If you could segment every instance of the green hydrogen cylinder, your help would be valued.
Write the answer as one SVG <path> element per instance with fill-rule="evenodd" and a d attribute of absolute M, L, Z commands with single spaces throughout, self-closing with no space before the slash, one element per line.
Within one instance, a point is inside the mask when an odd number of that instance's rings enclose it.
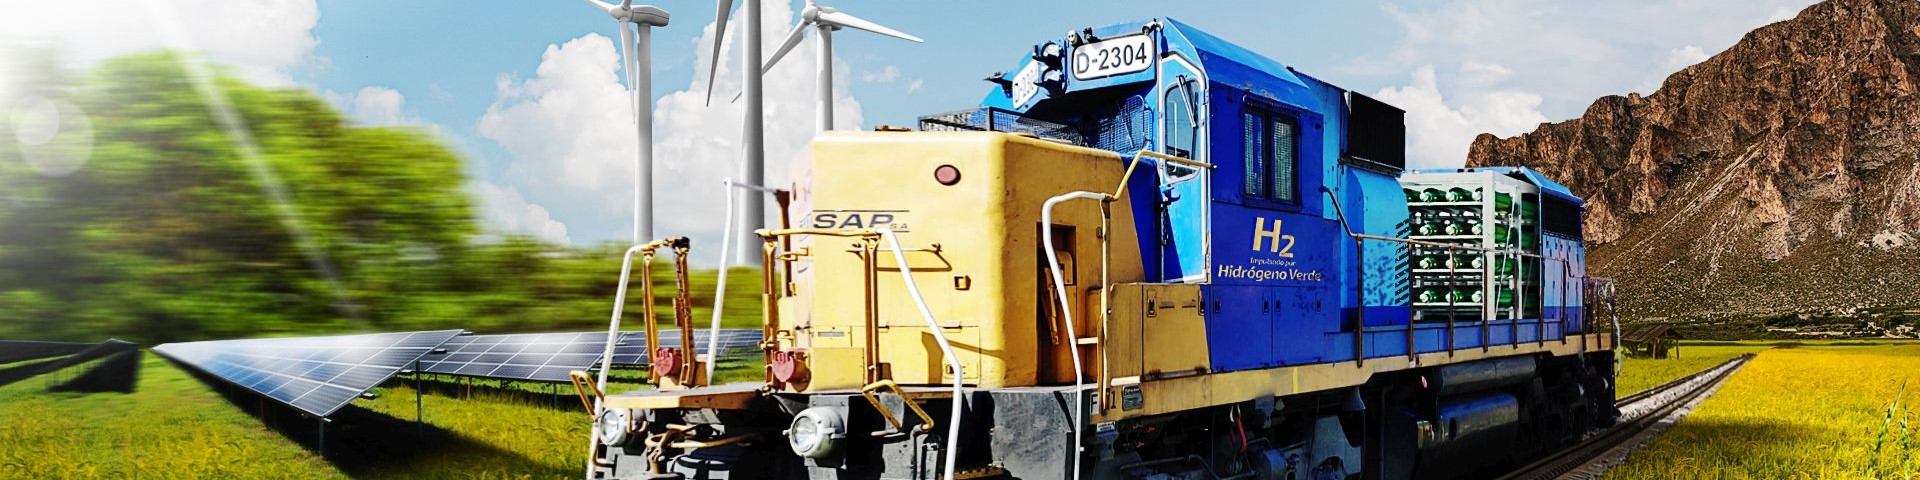
<path fill-rule="evenodd" d="M 1455 220 L 1446 223 L 1445 231 L 1447 235 L 1466 235 L 1472 228 L 1467 220 Z"/>
<path fill-rule="evenodd" d="M 1499 275 L 1508 275 L 1513 273 L 1516 271 L 1518 262 L 1514 259 L 1510 258 L 1503 258 L 1496 262 L 1495 273 Z"/>
<path fill-rule="evenodd" d="M 1421 235 L 1440 235 L 1444 230 L 1443 222 L 1437 221 L 1428 221 L 1420 223 L 1416 230 L 1416 234 Z"/>
<path fill-rule="evenodd" d="M 1425 202 L 1441 202 L 1446 200 L 1446 194 L 1437 188 L 1427 188 L 1422 191 L 1421 200 Z"/>
<path fill-rule="evenodd" d="M 1479 200 L 1479 189 L 1470 191 L 1461 187 L 1454 187 L 1449 189 L 1447 193 L 1450 201 L 1459 202 Z"/>
<path fill-rule="evenodd" d="M 1462 288 L 1454 290 L 1452 300 L 1456 302 L 1465 303 L 1478 303 L 1482 301 L 1483 297 L 1483 293 L 1481 289 L 1477 288 Z"/>
<path fill-rule="evenodd" d="M 1444 267 L 1444 257 L 1438 256 L 1425 256 L 1420 258 L 1419 258 L 1416 264 L 1416 268 L 1425 269 L 1435 269 Z"/>
<path fill-rule="evenodd" d="M 1408 203 L 1417 203 L 1421 201 L 1421 196 L 1420 192 L 1413 189 L 1403 189 Z"/>
<path fill-rule="evenodd" d="M 1481 256 L 1475 255 L 1456 255 L 1449 266 L 1450 268 L 1459 269 L 1479 269 L 1484 266 L 1484 262 Z"/>
<path fill-rule="evenodd" d="M 1419 294 L 1417 301 L 1423 303 L 1435 303 L 1444 302 L 1444 295 L 1441 288 L 1427 288 L 1422 290 Z"/>
<path fill-rule="evenodd" d="M 1495 210 L 1502 212 L 1510 212 L 1513 203 L 1511 195 L 1507 193 L 1496 193 L 1494 203 Z"/>
<path fill-rule="evenodd" d="M 1513 289 L 1504 287 L 1498 289 L 1497 298 L 1497 304 L 1500 306 L 1510 306 L 1514 304 L 1515 298 L 1515 293 Z"/>

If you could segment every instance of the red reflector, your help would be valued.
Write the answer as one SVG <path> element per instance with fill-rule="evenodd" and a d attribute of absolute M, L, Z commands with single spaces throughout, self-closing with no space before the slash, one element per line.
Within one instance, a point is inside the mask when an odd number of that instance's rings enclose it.
<path fill-rule="evenodd" d="M 950 186 L 955 184 L 959 181 L 961 176 L 959 170 L 955 167 L 951 165 L 940 165 L 934 172 L 934 177 L 940 184 Z"/>

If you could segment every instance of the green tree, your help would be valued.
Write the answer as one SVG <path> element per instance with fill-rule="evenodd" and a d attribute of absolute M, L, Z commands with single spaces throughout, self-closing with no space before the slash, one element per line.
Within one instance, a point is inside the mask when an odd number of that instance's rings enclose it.
<path fill-rule="evenodd" d="M 95 339 L 105 333 L 155 341 L 381 326 L 409 310 L 407 294 L 445 276 L 443 259 L 462 255 L 476 229 L 458 157 L 420 130 L 355 127 L 306 90 L 259 88 L 222 75 L 217 81 L 261 147 L 264 165 L 277 174 L 311 238 L 296 238 L 229 136 L 221 130 L 182 70 L 176 53 L 154 53 L 110 59 L 70 86 L 54 91 L 85 111 L 95 130 L 95 147 L 86 166 L 66 177 L 46 177 L 24 166 L 14 145 L 0 144 L 0 178 L 13 201 L 0 205 L 0 273 L 0 324 L 12 334 L 45 338 Z M 332 278 L 315 269 L 300 244 L 310 241 L 338 270 Z"/>

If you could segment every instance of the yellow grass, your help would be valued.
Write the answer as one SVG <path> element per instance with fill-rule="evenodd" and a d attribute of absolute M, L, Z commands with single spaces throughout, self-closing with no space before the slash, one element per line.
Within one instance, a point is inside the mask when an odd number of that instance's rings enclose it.
<path fill-rule="evenodd" d="M 1786 345 L 1763 351 L 1686 419 L 1642 449 L 1608 476 L 1613 479 L 1785 479 L 1920 478 L 1920 416 L 1913 413 L 1920 398 L 1920 343 L 1851 343 Z"/>

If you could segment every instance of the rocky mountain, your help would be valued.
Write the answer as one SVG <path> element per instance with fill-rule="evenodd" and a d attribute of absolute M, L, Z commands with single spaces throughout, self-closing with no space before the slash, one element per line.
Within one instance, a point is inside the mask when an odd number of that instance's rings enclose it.
<path fill-rule="evenodd" d="M 1585 221 L 1592 273 L 1620 278 L 1624 309 L 1634 318 L 1722 314 L 1749 315 L 1920 305 L 1920 94 L 1920 2 L 1909 0 L 1832 0 L 1806 8 L 1795 18 L 1755 29 L 1726 51 L 1669 76 L 1654 94 L 1601 97 L 1579 117 L 1507 139 L 1483 134 L 1471 145 L 1468 166 L 1525 165 L 1559 179 L 1589 201 Z"/>

